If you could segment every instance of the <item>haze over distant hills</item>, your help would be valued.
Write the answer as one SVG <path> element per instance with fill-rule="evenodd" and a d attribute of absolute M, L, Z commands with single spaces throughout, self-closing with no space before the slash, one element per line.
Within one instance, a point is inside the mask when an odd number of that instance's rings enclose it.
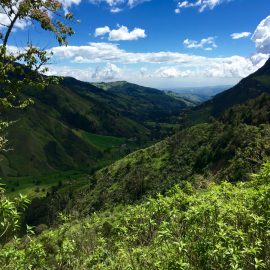
<path fill-rule="evenodd" d="M 191 114 L 191 118 L 195 120 L 202 119 L 206 119 L 210 116 L 219 116 L 226 110 L 237 104 L 242 104 L 261 95 L 263 93 L 270 93 L 270 77 L 269 79 L 270 71 L 270 58 L 264 66 L 252 74 L 242 80 L 235 86 L 225 91 L 220 93 L 215 96 L 210 100 L 202 104 L 195 109 Z"/>
<path fill-rule="evenodd" d="M 177 88 L 163 89 L 166 91 L 172 91 L 179 94 L 191 94 L 199 96 L 204 97 L 207 99 L 214 96 L 219 93 L 224 91 L 232 87 L 232 85 L 218 85 L 216 86 L 195 87 L 181 87 Z"/>

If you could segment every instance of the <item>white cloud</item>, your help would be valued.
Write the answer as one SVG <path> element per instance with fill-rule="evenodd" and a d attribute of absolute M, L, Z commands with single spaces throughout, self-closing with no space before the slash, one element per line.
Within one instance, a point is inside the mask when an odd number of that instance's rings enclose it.
<path fill-rule="evenodd" d="M 109 40 L 112 41 L 129 40 L 129 41 L 133 40 L 137 40 L 140 38 L 144 38 L 146 37 L 145 30 L 140 28 L 135 28 L 131 31 L 130 32 L 126 26 L 120 26 L 119 28 L 115 30 L 111 30 L 109 34 Z"/>
<path fill-rule="evenodd" d="M 174 77 L 195 76 L 199 74 L 203 76 L 225 78 L 223 77 L 236 78 L 241 78 L 246 76 L 255 71 L 264 64 L 268 57 L 266 54 L 255 54 L 251 57 L 246 58 L 241 56 L 221 57 L 213 58 L 194 55 L 184 54 L 176 52 L 151 52 L 139 53 L 129 52 L 119 48 L 120 45 L 108 43 L 91 43 L 86 46 L 78 46 L 56 47 L 52 48 L 55 61 L 60 60 L 68 61 L 79 64 L 89 64 L 108 63 L 112 64 L 119 63 L 127 65 L 132 65 L 141 63 L 150 64 L 157 67 L 156 70 L 160 69 L 160 65 L 166 65 L 166 70 L 164 67 L 159 70 L 160 77 Z M 153 69 L 149 71 L 144 68 L 143 70 L 137 72 L 147 77 L 147 73 L 154 73 Z M 179 74 L 175 67 L 179 67 Z M 186 71 L 187 73 L 182 73 Z"/>
<path fill-rule="evenodd" d="M 256 53 L 254 54 L 253 54 L 250 58 L 254 66 L 255 65 L 256 67 L 260 67 L 263 66 L 268 59 L 269 59 L 270 55 L 270 54 Z"/>
<path fill-rule="evenodd" d="M 243 32 L 239 33 L 235 33 L 231 34 L 231 38 L 233 39 L 237 39 L 246 38 L 250 36 L 252 34 L 249 32 Z"/>
<path fill-rule="evenodd" d="M 193 40 L 188 39 L 184 40 L 183 44 L 186 48 L 193 49 L 198 49 L 198 48 L 210 51 L 210 50 L 214 50 L 212 49 L 217 48 L 217 46 L 215 42 L 215 38 L 213 37 L 209 37 L 207 38 L 203 38 L 203 39 L 199 41 Z"/>
<path fill-rule="evenodd" d="M 143 77 L 148 77 L 149 76 L 148 73 L 148 69 L 145 67 L 141 67 L 140 70 L 140 76 Z"/>
<path fill-rule="evenodd" d="M 177 86 L 186 82 L 190 85 L 193 85 L 195 81 L 202 85 L 234 83 L 254 72 L 266 62 L 270 55 L 270 36 L 269 32 L 270 20 L 270 16 L 261 21 L 252 38 L 255 43 L 257 51 L 248 57 L 244 57 L 236 55 L 228 57 L 206 57 L 198 55 L 193 55 L 170 51 L 148 52 L 134 52 L 121 49 L 118 44 L 108 43 L 90 43 L 85 46 L 77 46 L 55 47 L 51 49 L 54 53 L 54 62 L 61 61 L 68 62 L 80 68 L 70 68 L 69 72 L 65 69 L 59 68 L 57 71 L 53 68 L 57 75 L 64 75 L 73 76 L 79 79 L 89 81 L 94 80 L 96 81 L 122 79 L 145 85 L 159 87 L 162 85 L 166 88 L 168 84 Z M 187 40 L 184 45 L 195 48 L 216 48 L 215 40 L 210 38 L 199 41 Z M 116 64 L 124 65 L 125 68 L 121 69 Z M 92 66 L 99 65 L 89 70 L 89 64 Z"/>
<path fill-rule="evenodd" d="M 195 59 L 199 61 L 204 61 L 206 57 L 187 55 L 189 54 L 183 54 L 176 52 L 154 52 L 138 53 L 128 52 L 124 50 L 120 49 L 118 44 L 108 43 L 90 43 L 89 45 L 83 46 L 77 46 L 55 47 L 50 50 L 54 53 L 54 57 L 62 60 L 66 59 L 76 63 L 94 63 L 115 62 L 128 64 L 141 63 L 169 63 L 167 62 L 176 63 L 185 63 L 187 64 Z M 81 61 L 77 61 L 78 58 Z"/>
<path fill-rule="evenodd" d="M 95 37 L 102 36 L 110 32 L 110 28 L 107 26 L 102 27 L 96 28 L 95 33 Z"/>
<path fill-rule="evenodd" d="M 198 0 L 192 1 L 188 0 L 190 1 L 179 1 L 177 5 L 178 10 L 179 8 L 179 12 L 180 14 L 180 10 L 186 8 L 198 8 L 200 13 L 206 10 L 207 9 L 213 9 L 217 6 L 223 3 L 228 2 L 233 0 Z"/>
<path fill-rule="evenodd" d="M 162 78 L 174 78 L 183 77 L 187 77 L 193 73 L 189 70 L 183 71 L 179 71 L 177 68 L 173 67 L 161 67 L 154 72 L 154 76 L 156 76 Z"/>
<path fill-rule="evenodd" d="M 145 30 L 140 28 L 135 28 L 131 31 L 125 26 L 119 26 L 118 29 L 109 30 L 111 29 L 107 26 L 103 27 L 101 27 L 96 29 L 95 32 L 95 36 L 103 36 L 107 34 L 108 32 L 108 39 L 111 41 L 121 41 L 119 40 L 126 41 L 137 40 L 140 38 L 144 38 L 146 37 Z"/>
<path fill-rule="evenodd" d="M 91 2 L 89 3 L 96 4 L 106 3 L 108 6 L 113 7 L 123 4 L 127 1 L 125 0 L 88 0 Z"/>
<path fill-rule="evenodd" d="M 64 11 L 67 13 L 69 8 L 73 5 L 79 5 L 81 2 L 81 0 L 57 0 L 61 3 L 62 3 Z"/>
<path fill-rule="evenodd" d="M 121 12 L 124 8 L 129 7 L 127 8 L 132 8 L 136 6 L 145 2 L 153 1 L 151 0 L 88 0 L 93 4 L 99 4 L 103 3 L 107 5 L 112 13 L 116 13 Z"/>
<path fill-rule="evenodd" d="M 51 76 L 56 76 L 73 77 L 79 80 L 86 81 L 109 81 L 118 80 L 122 78 L 122 70 L 114 64 L 108 63 L 103 67 L 99 66 L 95 68 L 85 68 L 87 69 L 76 68 L 68 66 L 49 66 L 49 71 L 45 74 Z"/>
<path fill-rule="evenodd" d="M 92 76 L 93 80 L 94 79 L 109 81 L 119 79 L 120 79 L 122 75 L 122 70 L 114 64 L 108 63 L 107 64 L 104 68 L 97 67 L 95 71 Z"/>
<path fill-rule="evenodd" d="M 128 0 L 128 6 L 130 7 L 134 7 L 145 2 L 149 2 L 153 0 Z"/>
<path fill-rule="evenodd" d="M 30 21 L 25 19 L 21 19 L 17 20 L 14 26 L 14 29 L 12 30 L 16 30 L 18 29 L 23 30 L 28 26 L 30 25 Z M 0 11 L 0 30 L 5 29 L 7 25 L 8 26 L 9 26 L 11 22 L 8 16 L 4 13 L 1 13 Z M 14 18 L 14 14 L 11 18 L 12 19 Z"/>
<path fill-rule="evenodd" d="M 56 76 L 71 77 L 75 78 L 79 80 L 86 81 L 91 81 L 94 73 L 94 70 L 91 68 L 82 69 L 80 68 L 73 68 L 69 66 L 61 66 L 55 65 L 51 65 L 47 67 L 49 68 L 49 70 L 46 74 L 46 75 L 51 76 Z"/>
<path fill-rule="evenodd" d="M 269 54 L 270 52 L 270 15 L 260 22 L 252 37 L 252 39 L 255 43 L 257 51 L 256 52 Z"/>
<path fill-rule="evenodd" d="M 117 7 L 113 7 L 115 8 L 111 8 L 110 12 L 111 10 L 111 13 L 118 13 L 122 11 L 122 9 Z"/>

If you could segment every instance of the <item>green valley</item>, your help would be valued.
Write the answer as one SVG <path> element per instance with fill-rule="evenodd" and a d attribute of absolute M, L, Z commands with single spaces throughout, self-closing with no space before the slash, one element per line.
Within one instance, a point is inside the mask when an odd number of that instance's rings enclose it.
<path fill-rule="evenodd" d="M 111 161 L 137 148 L 148 144 L 169 134 L 174 128 L 163 128 L 163 123 L 178 124 L 178 114 L 187 106 L 182 102 L 166 95 L 162 91 L 126 84 L 127 90 L 107 92 L 90 84 L 70 78 L 65 78 L 60 85 L 53 85 L 42 91 L 27 90 L 23 93 L 34 100 L 34 105 L 20 111 L 13 110 L 4 117 L 15 121 L 8 130 L 8 138 L 13 150 L 2 154 L 1 175 L 6 176 L 38 175 L 50 173 L 56 171 L 76 169 L 92 169 L 98 167 L 98 163 L 108 158 L 110 150 L 112 154 Z M 155 122 L 154 126 L 148 125 L 149 121 Z M 170 107 L 171 111 L 166 110 Z"/>
<path fill-rule="evenodd" d="M 88 0 L 0 0 L 0 270 L 270 270 L 270 29 L 269 0 L 254 1 L 224 0 Z"/>

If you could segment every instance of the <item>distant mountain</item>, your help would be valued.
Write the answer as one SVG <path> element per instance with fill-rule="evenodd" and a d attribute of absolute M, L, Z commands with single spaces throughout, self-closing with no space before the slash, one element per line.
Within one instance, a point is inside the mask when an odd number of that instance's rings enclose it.
<path fill-rule="evenodd" d="M 119 204 L 132 203 L 145 198 L 150 195 L 154 196 L 159 193 L 163 194 L 176 184 L 181 185 L 187 181 L 198 187 L 206 185 L 214 179 L 233 181 L 245 181 L 249 179 L 250 174 L 256 172 L 270 157 L 270 95 L 264 94 L 242 105 L 237 105 L 226 111 L 222 116 L 211 123 L 198 124 L 185 129 L 170 137 L 148 148 L 139 150 L 105 168 L 98 171 L 90 180 L 90 184 L 86 186 L 76 195 L 74 204 L 83 214 L 87 214 L 94 210 L 101 209 Z"/>
<path fill-rule="evenodd" d="M 198 87 L 187 87 L 179 88 L 167 89 L 164 91 L 171 91 L 180 94 L 191 94 L 205 99 L 206 100 L 226 90 L 232 86 L 230 85 L 219 85 L 221 86 L 216 86 Z"/>
<path fill-rule="evenodd" d="M 188 93 L 179 93 L 172 91 L 165 91 L 166 94 L 172 97 L 181 101 L 185 102 L 187 106 L 193 107 L 198 105 L 208 100 L 209 98 L 208 96 L 204 96 L 196 94 Z"/>
<path fill-rule="evenodd" d="M 58 85 L 52 85 L 43 91 L 26 90 L 24 94 L 35 101 L 34 105 L 19 111 L 14 111 L 4 116 L 9 119 L 17 121 L 9 129 L 8 133 L 9 145 L 15 150 L 6 152 L 1 155 L 0 172 L 1 176 L 10 175 L 16 176 L 48 173 L 57 170 L 65 170 L 86 168 L 90 169 L 99 165 L 100 161 L 106 153 L 104 153 L 103 141 L 111 140 L 112 148 L 116 143 L 125 145 L 129 140 L 137 144 L 149 141 L 152 133 L 151 126 L 145 124 L 146 121 L 165 121 L 171 117 L 175 118 L 183 109 L 187 107 L 185 103 L 168 96 L 161 91 L 128 84 L 127 83 L 119 88 L 115 87 L 109 91 L 105 91 L 89 83 L 82 82 L 72 78 L 66 78 Z M 113 138 L 107 136 L 115 136 Z"/>
<path fill-rule="evenodd" d="M 211 119 L 207 118 L 208 122 L 191 126 L 182 130 L 176 134 L 148 148 L 139 150 L 131 154 L 109 166 L 97 172 L 90 181 L 90 185 L 82 190 L 79 197 L 80 201 L 75 202 L 77 208 L 86 213 L 119 203 L 131 203 L 150 195 L 154 196 L 159 193 L 163 194 L 174 185 L 189 181 L 196 185 L 200 186 L 213 179 L 219 179 L 231 181 L 237 180 L 245 181 L 249 178 L 249 174 L 257 171 L 263 163 L 267 161 L 270 157 L 270 60 L 265 66 L 239 83 L 235 87 L 216 96 L 210 101 L 206 102 L 194 110 L 197 114 L 193 114 L 194 122 L 202 122 L 204 115 L 216 117 Z"/>
<path fill-rule="evenodd" d="M 204 119 L 207 119 L 210 115 L 215 117 L 221 115 L 224 111 L 233 106 L 238 104 L 242 104 L 261 95 L 263 93 L 270 93 L 270 58 L 264 66 L 254 73 L 240 81 L 237 85 L 217 95 L 210 100 L 204 103 L 200 106 L 196 108 L 192 114 L 192 119 L 196 119 L 198 115 L 204 115 Z"/>
<path fill-rule="evenodd" d="M 139 121 L 153 121 L 153 120 L 162 122 L 165 118 L 166 120 L 173 115 L 176 116 L 179 114 L 179 109 L 184 109 L 189 106 L 182 100 L 167 95 L 162 91 L 155 89 L 141 86 L 123 81 L 117 81 L 119 82 L 105 83 L 95 83 L 94 85 L 118 97 L 121 102 L 122 108 L 119 108 L 121 112 L 125 114 L 126 116 Z"/>
<path fill-rule="evenodd" d="M 217 94 L 229 88 L 231 86 L 226 86 L 224 85 L 222 86 L 197 87 L 175 88 L 168 90 L 161 90 L 163 91 L 168 95 L 185 103 L 186 105 L 191 106 L 195 106 L 200 104 L 205 101 L 206 101 Z M 117 92 L 121 90 L 129 88 L 134 89 L 132 90 L 137 89 L 138 85 L 132 84 L 125 81 L 118 81 L 114 82 L 110 82 L 108 83 L 104 82 L 98 83 L 94 83 L 92 84 L 106 91 L 115 91 Z M 148 89 L 152 89 L 145 87 L 139 86 L 141 88 Z"/>

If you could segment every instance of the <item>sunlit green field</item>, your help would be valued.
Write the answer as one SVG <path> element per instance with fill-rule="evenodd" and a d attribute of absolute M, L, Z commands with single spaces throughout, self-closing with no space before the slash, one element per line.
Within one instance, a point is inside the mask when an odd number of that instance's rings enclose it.
<path fill-rule="evenodd" d="M 72 189 L 79 188 L 88 183 L 89 176 L 94 170 L 88 171 L 86 167 L 84 171 L 61 171 L 53 173 L 40 176 L 33 176 L 11 177 L 2 178 L 0 181 L 5 187 L 8 193 L 11 198 L 15 197 L 21 194 L 27 195 L 30 199 L 36 197 L 43 197 L 54 188 L 56 188 L 62 192 L 71 187 L 72 185 Z M 120 149 L 122 145 L 126 145 L 126 147 L 129 147 L 130 151 L 134 149 L 134 143 L 130 142 L 126 142 L 126 138 L 121 138 L 110 136 L 104 136 L 90 133 L 80 130 L 75 131 L 78 135 L 89 143 L 93 145 L 103 151 L 107 151 L 107 156 L 100 160 L 99 165 L 96 169 L 101 168 L 110 164 L 125 154 L 121 153 Z"/>
<path fill-rule="evenodd" d="M 75 132 L 81 136 L 81 137 L 89 143 L 95 146 L 101 150 L 104 150 L 120 146 L 126 142 L 126 139 L 112 136 L 108 136 L 98 135 L 80 130 Z"/>
<path fill-rule="evenodd" d="M 1 178 L 0 183 L 4 185 L 10 197 L 15 197 L 21 194 L 27 195 L 29 198 L 46 196 L 47 192 L 50 191 L 53 187 L 57 188 L 61 188 L 62 191 L 71 186 L 75 189 L 78 184 L 78 187 L 86 183 L 87 183 L 87 176 L 85 173 L 74 171 L 69 171 L 65 172 L 59 172 L 52 174 L 41 176 L 16 177 Z"/>

